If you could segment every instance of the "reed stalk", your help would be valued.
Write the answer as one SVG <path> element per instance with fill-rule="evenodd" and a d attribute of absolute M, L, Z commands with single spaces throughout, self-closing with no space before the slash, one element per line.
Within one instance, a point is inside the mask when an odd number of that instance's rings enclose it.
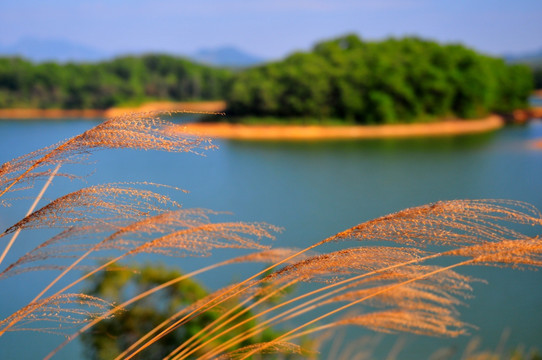
<path fill-rule="evenodd" d="M 255 279 L 266 273 L 287 262 L 317 247 L 321 243 L 318 243 L 294 254 L 272 265 L 243 281 L 233 286 L 233 288 L 229 289 L 228 293 L 235 292 L 224 297 L 221 296 L 217 299 L 213 299 L 194 310 L 163 330 L 159 330 L 167 325 L 172 319 L 168 319 L 141 338 L 113 360 L 123 359 L 128 360 L 160 339 L 169 333 L 185 323 L 190 319 L 203 311 L 206 311 L 227 301 L 242 293 L 253 285 L 250 285 L 238 291 L 238 289 Z M 155 336 L 148 341 L 148 342 L 141 346 L 142 343 L 152 336 Z M 126 357 L 127 354 L 134 349 L 136 350 Z M 174 319 L 177 315 L 176 313 L 172 318 Z M 182 309 L 178 314 L 182 314 Z M 159 331 L 160 331 L 157 335 L 153 335 Z"/>
<path fill-rule="evenodd" d="M 34 210 L 41 199 L 54 178 L 58 172 L 62 164 L 58 164 L 55 168 L 51 173 L 51 174 L 34 200 L 32 204 L 26 214 L 25 217 L 29 216 Z M 0 264 L 2 263 L 5 257 L 13 245 L 13 244 L 22 230 L 23 229 L 19 228 L 13 234 L 9 242 L 6 246 L 0 257 Z M 2 195 L 0 193 L 0 198 Z M 8 189 L 4 190 L 7 191 Z"/>
<path fill-rule="evenodd" d="M 400 287 L 445 271 L 453 269 L 462 266 L 474 263 L 475 259 L 471 259 L 439 269 L 418 277 L 411 279 L 376 292 L 368 296 L 351 302 L 326 313 L 311 320 L 277 337 L 273 342 L 288 341 L 302 335 L 296 332 L 318 322 L 344 310 L 348 309 L 360 303 L 376 296 Z M 270 345 L 264 345 L 264 348 L 251 351 L 240 359 L 243 360 L 248 358 L 258 352 Z"/>
<path fill-rule="evenodd" d="M 258 261 L 272 264 L 242 280 L 180 310 L 128 346 L 115 360 L 132 359 L 167 335 L 208 311 L 235 299 L 235 304 L 170 352 L 166 360 L 180 360 L 196 356 L 206 359 L 229 355 L 245 359 L 257 353 L 269 351 L 301 351 L 300 346 L 289 343 L 312 333 L 350 324 L 378 328 L 398 326 L 409 332 L 439 332 L 453 336 L 462 333 L 466 325 L 455 318 L 459 296 L 468 292 L 470 279 L 457 274 L 453 269 L 468 265 L 493 265 L 536 268 L 542 266 L 542 238 L 529 238 L 505 224 L 542 226 L 542 216 L 536 208 L 526 203 L 503 200 L 466 200 L 444 201 L 405 210 L 362 223 L 303 249 L 272 253 L 268 250 L 223 261 L 195 270 L 147 290 L 117 305 L 83 294 L 67 294 L 69 290 L 91 276 L 132 255 L 146 253 L 183 256 L 197 254 L 207 255 L 216 248 L 268 249 L 259 240 L 271 237 L 278 229 L 266 224 L 232 223 L 211 223 L 206 211 L 167 211 L 166 207 L 181 206 L 168 197 L 153 192 L 111 185 L 89 187 L 64 196 L 35 211 L 38 203 L 64 163 L 79 162 L 92 150 L 124 148 L 186 152 L 212 148 L 206 140 L 199 138 L 185 138 L 170 130 L 170 124 L 159 119 L 156 112 L 111 119 L 65 142 L 22 156 L 0 167 L 0 197 L 19 188 L 18 184 L 38 178 L 47 180 L 24 218 L 0 235 L 13 234 L 0 256 L 1 265 L 21 231 L 28 228 L 64 228 L 64 232 L 42 244 L 2 271 L 0 276 L 41 268 L 24 264 L 54 257 L 75 258 L 54 277 L 27 305 L 0 322 L 0 336 L 9 331 L 33 328 L 26 325 L 39 321 L 74 324 L 81 327 L 46 356 L 47 360 L 85 331 L 141 299 L 196 275 L 236 262 Z M 270 328 L 309 313 L 312 318 L 269 341 L 235 350 L 245 341 Z M 116 254 L 45 298 L 51 289 L 92 255 L 107 250 L 117 250 Z M 353 247 L 317 255 L 309 255 L 312 250 L 326 243 L 348 241 L 390 241 L 396 244 L 392 247 L 377 246 Z M 322 280 L 325 284 L 269 306 L 269 300 L 295 284 Z M 379 301 L 393 310 L 369 313 L 350 319 L 335 319 L 339 315 L 361 303 L 370 304 Z M 445 256 L 469 258 L 447 266 L 422 265 L 430 260 Z M 87 236 L 113 231 L 111 235 L 87 244 L 78 243 Z M 448 248 L 434 253 L 419 250 L 428 243 Z M 257 324 L 235 336 L 234 330 L 252 322 Z M 418 320 L 419 328 L 405 325 L 409 315 Z M 49 166 L 55 169 L 41 172 L 37 169 Z M 395 303 L 393 296 L 400 297 L 404 304 Z M 427 314 L 437 317 L 428 323 Z M 443 327 L 436 331 L 431 325 Z M 323 307 L 333 304 L 333 310 Z"/>

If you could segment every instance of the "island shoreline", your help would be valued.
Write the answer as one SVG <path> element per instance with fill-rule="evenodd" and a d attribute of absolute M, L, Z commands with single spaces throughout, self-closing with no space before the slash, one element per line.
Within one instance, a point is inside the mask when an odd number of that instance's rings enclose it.
<path fill-rule="evenodd" d="M 392 124 L 388 125 L 303 125 L 281 124 L 276 125 L 262 124 L 241 124 L 224 122 L 214 123 L 210 122 L 194 123 L 174 127 L 176 132 L 180 131 L 188 134 L 214 138 L 242 140 L 321 140 L 398 138 L 448 136 L 474 134 L 494 131 L 502 127 L 509 121 L 521 123 L 532 117 L 542 117 L 542 108 L 535 107 L 524 110 L 518 110 L 512 115 L 512 119 L 505 119 L 498 115 L 491 115 L 482 119 L 448 119 L 427 123 Z M 114 117 L 136 112 L 159 112 L 178 111 L 190 113 L 223 113 L 227 104 L 223 101 L 177 102 L 160 101 L 146 103 L 137 107 L 123 107 L 100 110 L 96 109 L 0 109 L 0 120 L 21 120 L 44 119 L 56 120 L 64 118 L 81 118 L 94 119 Z"/>
<path fill-rule="evenodd" d="M 450 136 L 474 134 L 495 131 L 504 126 L 505 122 L 501 116 L 491 115 L 483 119 L 465 120 L 458 119 L 441 121 L 432 123 L 419 123 L 407 124 L 338 126 L 316 125 L 250 125 L 227 123 L 213 123 L 209 122 L 201 123 L 193 123 L 172 126 L 169 131 L 179 134 L 183 134 L 214 138 L 234 140 L 288 140 L 292 141 L 307 140 L 334 140 L 357 139 L 400 138 Z"/>

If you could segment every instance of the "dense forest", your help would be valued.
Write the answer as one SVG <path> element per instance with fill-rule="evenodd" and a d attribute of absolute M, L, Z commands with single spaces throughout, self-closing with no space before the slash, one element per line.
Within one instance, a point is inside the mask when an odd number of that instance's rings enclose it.
<path fill-rule="evenodd" d="M 364 42 L 354 34 L 317 44 L 310 53 L 295 53 L 282 61 L 253 68 L 237 74 L 233 81 L 232 91 L 228 93 L 229 113 L 240 116 L 304 117 L 321 119 L 336 118 L 358 123 L 391 123 L 454 116 L 468 118 L 482 116 L 490 112 L 508 112 L 524 106 L 533 86 L 531 69 L 523 65 L 507 65 L 502 59 L 485 56 L 459 45 L 443 45 L 415 38 L 391 39 L 380 42 Z"/>
<path fill-rule="evenodd" d="M 317 120 L 334 119 L 350 123 L 387 123 L 420 121 L 446 117 L 470 118 L 483 116 L 491 112 L 504 113 L 526 106 L 527 99 L 533 88 L 533 72 L 527 65 L 507 65 L 504 60 L 483 55 L 461 45 L 444 45 L 417 38 L 389 39 L 378 42 L 365 42 L 355 35 L 348 35 L 340 38 L 319 43 L 309 52 L 292 54 L 284 60 L 238 71 L 211 67 L 168 55 L 151 55 L 122 57 L 99 63 L 32 63 L 20 58 L 0 58 L 0 108 L 27 108 L 102 109 L 114 106 L 133 105 L 152 100 L 188 101 L 225 99 L 228 103 L 228 112 L 235 120 L 244 117 Z M 540 82 L 539 70 L 535 75 Z"/>
<path fill-rule="evenodd" d="M 222 99 L 232 76 L 231 71 L 197 64 L 185 59 L 166 55 L 145 55 L 138 57 L 129 56 L 98 63 L 75 63 L 59 64 L 50 62 L 35 64 L 20 58 L 0 58 L 0 108 L 28 108 L 103 109 L 120 105 L 130 105 L 152 100 L 168 100 L 181 101 Z"/>

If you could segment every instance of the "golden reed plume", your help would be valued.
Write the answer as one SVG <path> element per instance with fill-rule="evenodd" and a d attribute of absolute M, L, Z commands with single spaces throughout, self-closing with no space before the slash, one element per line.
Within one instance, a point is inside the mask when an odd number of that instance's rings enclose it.
<path fill-rule="evenodd" d="M 123 148 L 147 150 L 159 150 L 173 152 L 196 152 L 216 147 L 208 140 L 200 137 L 183 135 L 177 135 L 169 130 L 172 124 L 159 118 L 160 112 L 146 112 L 125 115 L 110 119 L 83 133 L 61 143 L 40 149 L 7 162 L 0 166 L 0 198 L 8 192 L 16 190 L 15 186 L 21 182 L 26 184 L 39 178 L 48 177 L 52 171 L 41 169 L 59 164 L 72 163 L 78 163 L 84 161 L 91 151 L 102 149 L 118 149 Z"/>
<path fill-rule="evenodd" d="M 518 268 L 539 268 L 542 264 L 542 239 L 538 236 L 527 235 L 523 228 L 540 230 L 542 219 L 540 212 L 530 204 L 507 200 L 461 200 L 443 201 L 404 210 L 362 223 L 318 242 L 305 249 L 273 249 L 264 241 L 274 239 L 280 228 L 264 223 L 214 222 L 215 216 L 225 214 L 205 209 L 183 209 L 177 201 L 158 192 L 160 184 L 127 182 L 90 186 L 63 196 L 28 214 L 0 234 L 0 238 L 31 229 L 60 229 L 59 233 L 43 242 L 0 271 L 0 279 L 30 271 L 52 270 L 60 273 L 38 293 L 32 301 L 0 322 L 0 335 L 8 331 L 35 330 L 65 333 L 64 329 L 75 327 L 75 333 L 50 354 L 49 358 L 64 345 L 100 321 L 111 317 L 142 298 L 198 274 L 241 262 L 263 262 L 271 265 L 244 280 L 220 289 L 193 303 L 178 309 L 175 314 L 127 347 L 116 359 L 131 359 L 170 333 L 212 310 L 219 313 L 218 317 L 172 351 L 165 359 L 214 358 L 245 359 L 257 353 L 287 353 L 310 356 L 296 341 L 311 334 L 344 326 L 361 326 L 381 332 L 405 332 L 437 336 L 460 336 L 474 327 L 459 320 L 459 308 L 471 295 L 473 278 L 456 272 L 457 268 L 469 265 L 500 266 Z M 127 115 L 109 120 L 69 140 L 14 159 L 0 167 L 0 201 L 5 204 L 4 195 L 13 191 L 23 191 L 41 179 L 73 175 L 57 173 L 59 164 L 83 162 L 94 150 L 126 148 L 180 152 L 199 152 L 213 147 L 208 140 L 169 132 L 170 124 L 160 119 L 158 113 Z M 217 249 L 249 249 L 255 252 L 220 261 L 147 290 L 120 304 L 114 305 L 95 297 L 68 292 L 74 286 L 98 271 L 113 271 L 111 266 L 132 255 L 151 254 L 171 256 L 209 256 Z M 269 329 L 292 322 L 296 324 L 271 340 L 246 346 L 246 342 Z M 81 275 L 67 281 L 64 275 L 74 271 Z M 55 284 L 63 284 L 53 294 L 48 295 Z M 2 261 L 13 243 L 13 239 L 5 248 Z M 333 242 L 334 251 L 324 250 Z"/>

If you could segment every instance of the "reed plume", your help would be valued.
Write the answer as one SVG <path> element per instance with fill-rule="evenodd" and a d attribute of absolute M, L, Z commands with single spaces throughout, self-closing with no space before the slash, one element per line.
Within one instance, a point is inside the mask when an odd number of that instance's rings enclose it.
<path fill-rule="evenodd" d="M 388 240 L 408 245 L 419 245 L 416 239 L 423 245 L 429 243 L 448 246 L 455 245 L 456 249 L 434 254 L 425 253 L 418 249 L 390 248 L 377 247 L 355 248 L 316 256 L 285 267 L 268 276 L 267 280 L 288 277 L 297 281 L 310 281 L 315 280 L 324 282 L 323 293 L 316 303 L 310 302 L 294 307 L 295 311 L 288 310 L 262 323 L 266 325 L 281 318 L 289 319 L 341 299 L 356 304 L 361 297 L 366 303 L 373 302 L 384 294 L 396 293 L 402 304 L 411 303 L 409 311 L 417 311 L 430 308 L 432 312 L 449 316 L 457 313 L 454 306 L 461 303 L 453 294 L 466 296 L 465 291 L 470 290 L 470 278 L 461 276 L 450 269 L 433 266 L 413 266 L 412 264 L 443 256 L 472 256 L 471 260 L 458 263 L 461 265 L 507 261 L 509 265 L 528 264 L 532 266 L 539 266 L 537 246 L 541 243 L 535 239 L 526 240 L 524 235 L 505 226 L 504 222 L 515 224 L 540 225 L 540 213 L 528 204 L 508 201 L 480 200 L 468 201 L 461 200 L 428 205 L 407 210 L 364 223 L 324 240 L 318 244 L 349 239 L 360 240 Z M 417 296 L 425 294 L 433 303 L 430 307 L 419 298 L 408 301 L 407 293 L 413 296 L 412 290 L 406 293 L 397 289 L 413 282 L 423 283 L 428 273 L 437 283 L 432 285 L 423 285 L 428 290 L 416 292 Z M 363 283 L 367 284 L 371 279 L 361 281 L 357 279 L 373 276 L 376 285 L 360 290 L 351 288 Z M 337 294 L 336 290 L 329 291 L 336 285 L 341 285 L 340 290 L 348 293 L 334 296 L 333 300 L 324 300 L 326 296 Z M 449 335 L 463 333 L 463 329 L 440 331 Z M 443 324 L 461 324 L 443 316 Z M 391 259 L 384 254 L 400 254 L 403 258 Z M 391 286 L 382 286 L 383 279 L 393 281 Z M 399 281 L 398 272 L 409 278 Z M 365 254 L 367 261 L 360 261 Z M 307 296 L 299 295 L 299 301 Z M 242 341 L 244 337 L 239 337 L 237 341 Z M 216 356 L 215 351 L 208 356 Z M 389 276 L 390 269 L 394 273 Z M 443 330 L 449 326 L 443 325 Z"/>
<path fill-rule="evenodd" d="M 81 294 L 60 294 L 43 299 L 29 304 L 8 317 L 0 321 L 0 336 L 7 331 L 42 331 L 54 333 L 65 334 L 62 330 L 70 330 L 75 326 L 88 322 L 106 312 L 113 305 L 97 297 Z"/>
<path fill-rule="evenodd" d="M 49 359 L 66 345 L 75 339 L 80 335 L 102 320 L 112 317 L 119 311 L 123 310 L 130 305 L 150 295 L 184 280 L 194 277 L 196 275 L 224 266 L 237 263 L 251 262 L 274 263 L 296 252 L 296 249 L 277 248 L 275 249 L 270 249 L 244 255 L 213 264 L 184 275 L 178 277 L 146 291 L 131 298 L 121 304 L 117 305 L 106 312 L 90 321 L 76 332 L 70 336 L 61 344 L 50 353 L 45 359 Z M 205 297 L 194 302 L 180 311 L 176 316 L 182 316 L 183 314 L 199 307 L 210 299 L 218 296 L 222 293 L 230 290 L 226 287 L 212 293 Z M 167 327 L 167 322 L 162 325 Z M 143 341 L 146 339 L 139 339 Z"/>
<path fill-rule="evenodd" d="M 455 337 L 466 333 L 466 324 L 457 320 L 454 316 L 440 311 L 414 310 L 410 309 L 406 310 L 401 309 L 399 310 L 391 310 L 369 313 L 343 319 L 331 325 L 344 326 L 352 325 L 365 327 L 380 332 L 390 333 L 399 331 L 422 335 Z"/>
<path fill-rule="evenodd" d="M 147 112 L 124 115 L 110 119 L 83 133 L 65 141 L 24 155 L 5 163 L 0 166 L 0 198 L 8 192 L 16 190 L 16 185 L 22 183 L 31 186 L 31 181 L 49 176 L 53 170 L 42 170 L 46 167 L 69 163 L 79 163 L 85 160 L 91 151 L 102 149 L 118 149 L 123 148 L 147 150 L 159 150 L 173 152 L 196 152 L 213 148 L 208 139 L 180 134 L 176 134 L 170 131 L 171 124 L 159 118 L 160 112 Z"/>
<path fill-rule="evenodd" d="M 82 252 L 88 251 L 94 253 L 105 250 L 129 251 L 145 242 L 144 237 L 173 231 L 175 229 L 192 227 L 211 223 L 209 215 L 219 213 L 205 209 L 179 209 L 168 211 L 159 207 L 158 214 L 153 216 L 143 216 L 140 221 L 130 213 L 126 213 L 126 220 L 118 215 L 114 222 L 93 218 L 88 218 L 88 225 L 82 224 L 71 226 L 38 246 L 24 255 L 14 263 L 9 266 L 0 274 L 0 278 L 4 276 L 11 276 L 19 272 L 25 272 L 44 267 L 41 265 L 20 269 L 24 265 L 39 261 L 63 259 L 80 257 Z M 130 241 L 127 236 L 134 237 Z M 57 265 L 56 269 L 64 268 Z M 95 211 L 92 207 L 89 211 Z"/>
<path fill-rule="evenodd" d="M 135 213 L 128 202 L 120 200 L 121 209 L 115 209 L 116 201 L 102 205 L 102 201 L 87 199 L 78 192 L 76 198 L 78 204 L 82 202 L 98 213 L 105 212 L 100 209 L 112 209 L 115 216 L 107 221 L 100 219 L 100 225 L 72 227 L 39 246 L 5 269 L 0 275 L 8 274 L 12 275 L 21 272 L 20 266 L 33 261 L 76 257 L 76 261 L 69 266 L 41 265 L 23 269 L 23 271 L 48 269 L 63 270 L 61 274 L 39 293 L 33 302 L 35 302 L 70 270 L 77 267 L 82 269 L 78 264 L 91 253 L 106 250 L 122 250 L 121 255 L 107 261 L 102 266 L 95 266 L 89 273 L 60 290 L 56 295 L 60 294 L 94 273 L 127 256 L 142 253 L 157 253 L 165 255 L 185 256 L 189 254 L 208 255 L 210 250 L 217 248 L 257 248 L 262 249 L 267 247 L 252 240 L 251 235 L 260 239 L 263 237 L 274 238 L 271 232 L 281 230 L 275 227 L 264 224 L 252 223 L 211 223 L 209 217 L 211 211 L 199 209 L 187 210 L 175 210 L 139 220 L 119 228 L 115 223 L 126 218 L 137 218 L 140 208 L 159 211 L 163 210 L 150 205 L 144 201 L 158 199 L 165 204 L 171 203 L 170 199 L 154 193 L 143 193 L 130 189 L 127 193 L 133 198 L 139 196 Z M 101 232 L 114 228 L 113 233 L 97 244 L 65 244 L 66 239 L 73 241 L 73 235 L 87 235 L 91 232 Z M 28 221 L 25 217 L 17 226 L 22 228 L 44 214 L 55 213 L 50 209 L 65 203 L 67 198 L 72 201 L 73 193 L 35 212 Z M 153 236 L 162 232 L 172 232 L 165 235 L 149 239 L 141 238 L 146 233 Z M 127 235 L 136 235 L 136 240 L 126 239 Z M 73 254 L 84 251 L 84 254 L 77 256 Z M 112 189 L 114 194 L 118 193 L 117 189 Z M 172 231 L 180 226 L 182 230 Z"/>
<path fill-rule="evenodd" d="M 45 242 L 3 270 L 0 276 L 9 276 L 32 270 L 54 269 L 68 271 L 75 266 L 64 266 L 56 264 L 45 264 L 21 268 L 22 265 L 48 259 L 77 258 L 75 254 L 83 252 L 89 253 L 100 249 L 94 244 L 82 244 L 76 242 L 93 235 L 123 228 L 127 222 L 145 218 L 154 213 L 163 213 L 171 208 L 179 208 L 179 204 L 168 197 L 149 190 L 132 188 L 133 183 L 116 183 L 89 187 L 58 198 L 40 209 L 29 214 L 2 233 L 0 237 L 26 229 L 54 228 L 59 227 L 65 229 L 62 233 Z M 214 147 L 207 139 L 172 134 L 167 130 L 171 124 L 158 118 L 159 113 L 142 113 L 113 118 L 79 135 L 58 144 L 38 150 L 15 159 L 0 166 L 0 198 L 9 192 L 30 188 L 36 180 L 47 177 L 72 175 L 57 173 L 59 165 L 83 162 L 93 150 L 125 148 L 182 152 L 196 152 Z M 22 310 L 3 320 L 3 328 L 1 333 L 15 328 L 37 309 L 42 308 L 48 304 L 67 305 L 74 296 L 58 293 L 45 299 L 38 299 L 44 294 L 44 290 Z M 114 249 L 116 245 L 110 241 L 102 243 L 101 249 Z M 2 253 L 2 261 L 13 244 L 14 237 Z M 2 205 L 9 204 L 2 198 Z M 46 167 L 57 166 L 54 170 Z M 46 288 L 53 285 L 58 278 Z M 159 185 L 143 183 L 143 185 Z"/>
<path fill-rule="evenodd" d="M 502 223 L 515 224 L 538 225 L 542 224 L 542 216 L 539 210 L 530 204 L 518 201 L 484 199 L 486 200 L 463 200 L 441 201 L 435 203 L 407 209 L 360 224 L 324 240 L 326 242 L 348 240 L 365 240 L 390 241 L 419 247 L 431 244 L 447 246 L 465 245 L 479 243 L 486 241 L 497 241 L 523 238 L 525 236 Z"/>
<path fill-rule="evenodd" d="M 463 200 L 441 201 L 404 210 L 359 224 L 303 249 L 272 249 L 265 241 L 274 239 L 280 228 L 264 223 L 214 222 L 213 217 L 222 213 L 204 209 L 183 209 L 177 201 L 158 192 L 159 185 L 148 183 L 115 183 L 90 186 L 63 196 L 32 212 L 5 230 L 0 237 L 29 229 L 57 228 L 61 231 L 0 271 L 0 279 L 30 271 L 55 270 L 60 272 L 31 302 L 0 322 L 0 335 L 8 331 L 40 329 L 44 331 L 62 332 L 63 324 L 77 328 L 69 341 L 102 320 L 110 318 L 127 306 L 189 277 L 227 265 L 244 262 L 263 262 L 271 265 L 242 281 L 230 285 L 176 310 L 174 315 L 131 344 L 116 359 L 130 359 L 177 329 L 212 311 L 219 315 L 170 353 L 166 359 L 186 359 L 197 355 L 202 359 L 222 358 L 243 359 L 258 353 L 287 353 L 310 356 L 297 342 L 302 337 L 318 332 L 345 326 L 361 326 L 381 332 L 405 332 L 436 336 L 459 336 L 474 328 L 459 319 L 459 308 L 471 295 L 473 278 L 456 272 L 457 268 L 472 265 L 535 269 L 542 265 L 542 239 L 538 236 L 528 236 L 521 230 L 525 227 L 539 228 L 542 224 L 542 215 L 534 206 L 523 202 L 507 200 Z M 0 166 L 0 198 L 10 192 L 31 187 L 36 180 L 68 174 L 57 174 L 51 167 L 69 163 L 81 163 L 93 150 L 126 148 L 180 152 L 196 152 L 213 147 L 207 140 L 171 132 L 169 123 L 160 119 L 157 112 L 113 118 L 67 141 L 17 158 Z M 117 306 L 93 296 L 70 293 L 74 286 L 99 271 L 110 270 L 112 265 L 132 255 L 157 254 L 168 256 L 209 256 L 215 249 L 251 249 L 257 252 L 225 260 L 178 277 L 135 296 Z M 245 346 L 248 341 L 267 330 L 293 321 L 299 324 L 271 340 Z M 49 290 L 73 270 L 86 272 L 47 297 Z M 340 250 L 320 251 L 329 243 L 342 246 Z M 289 293 L 295 285 L 299 291 Z"/>
<path fill-rule="evenodd" d="M 15 224 L 6 229 L 0 237 L 4 236 L 20 229 L 57 228 L 66 228 L 70 226 L 81 224 L 86 225 L 98 222 L 107 223 L 112 223 L 116 220 L 135 219 L 140 218 L 154 212 L 165 212 L 166 206 L 181 207 L 178 203 L 167 196 L 152 191 L 113 184 L 106 184 L 88 187 L 63 196 L 25 217 Z"/>
<path fill-rule="evenodd" d="M 505 241 L 498 243 L 486 243 L 449 251 L 446 255 L 466 257 L 471 258 L 445 266 L 424 266 L 421 272 L 419 268 L 411 269 L 409 278 L 393 282 L 386 286 L 374 287 L 357 292 L 349 291 L 346 295 L 338 296 L 331 301 L 326 301 L 327 305 L 334 300 L 344 301 L 347 303 L 316 316 L 311 320 L 279 337 L 277 341 L 290 341 L 300 336 L 323 330 L 340 325 L 351 325 L 355 324 L 383 331 L 403 331 L 440 336 L 455 336 L 465 333 L 468 325 L 458 320 L 455 306 L 458 302 L 456 298 L 445 292 L 446 288 L 439 285 L 444 284 L 452 284 L 455 290 L 458 284 L 461 289 L 470 289 L 464 276 L 462 281 L 455 275 L 448 279 L 452 269 L 466 265 L 529 266 L 533 267 L 540 266 L 540 248 L 542 242 L 538 237 L 532 238 L 527 237 L 521 240 Z M 398 308 L 375 313 L 368 312 L 354 318 L 349 317 L 307 330 L 302 330 L 310 325 L 362 303 L 366 305 L 380 298 L 386 299 L 386 305 Z M 437 291 L 430 292 L 417 290 L 413 293 L 407 289 L 413 284 L 423 283 L 428 280 L 435 280 L 439 287 Z M 322 306 L 322 302 L 294 313 L 295 316 Z M 258 351 L 254 350 L 245 355 L 245 359 Z M 423 298 L 415 298 L 412 302 L 412 295 L 419 296 L 424 293 Z M 398 300 L 390 302 L 396 295 Z M 323 294 L 318 300 L 322 299 L 327 294 Z M 342 289 L 351 289 L 348 285 Z"/>

